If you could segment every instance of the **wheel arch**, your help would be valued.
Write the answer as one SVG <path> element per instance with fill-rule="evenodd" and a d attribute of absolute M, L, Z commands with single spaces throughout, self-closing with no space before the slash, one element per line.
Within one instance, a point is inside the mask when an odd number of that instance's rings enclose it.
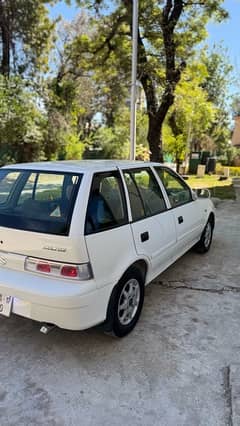
<path fill-rule="evenodd" d="M 213 212 L 212 211 L 209 215 L 208 220 L 212 224 L 213 230 L 215 226 L 215 216 Z"/>
<path fill-rule="evenodd" d="M 137 259 L 139 260 L 134 261 L 125 271 L 117 282 L 112 289 L 108 302 L 106 313 L 106 318 L 104 326 L 106 332 L 107 331 L 108 333 L 109 323 L 109 318 L 111 318 L 111 313 L 110 308 L 112 304 L 111 301 L 115 298 L 116 290 L 117 292 L 118 285 L 131 270 L 136 269 L 140 272 L 142 278 L 142 282 L 144 286 L 145 285 L 146 279 L 146 277 L 148 270 L 149 265 L 148 265 L 146 260 L 142 259 Z"/>
<path fill-rule="evenodd" d="M 147 272 L 148 272 L 148 266 L 147 262 L 143 259 L 140 259 L 135 262 L 125 271 L 124 275 L 129 272 L 132 268 L 135 268 L 139 270 L 141 274 L 143 281 L 144 285 L 145 284 Z"/>

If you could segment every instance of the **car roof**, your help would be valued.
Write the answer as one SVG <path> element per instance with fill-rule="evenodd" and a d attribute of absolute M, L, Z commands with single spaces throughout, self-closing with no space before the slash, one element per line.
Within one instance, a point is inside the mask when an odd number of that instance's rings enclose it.
<path fill-rule="evenodd" d="M 119 160 L 69 160 L 67 161 L 46 161 L 42 162 L 22 163 L 11 165 L 5 166 L 2 168 L 15 169 L 21 169 L 51 171 L 56 171 L 81 173 L 103 171 L 109 171 L 118 168 L 124 168 L 141 167 L 153 165 L 160 165 L 160 163 L 148 162 L 141 161 Z"/>

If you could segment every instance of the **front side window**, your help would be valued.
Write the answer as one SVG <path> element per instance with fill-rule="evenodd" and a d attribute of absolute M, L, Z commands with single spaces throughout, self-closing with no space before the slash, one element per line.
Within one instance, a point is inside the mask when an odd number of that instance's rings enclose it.
<path fill-rule="evenodd" d="M 155 178 L 152 173 L 150 169 L 133 169 L 133 170 L 124 171 L 124 175 L 128 190 L 132 214 L 133 219 L 134 221 L 150 216 L 155 215 L 162 212 L 166 210 L 166 205 L 160 188 Z"/>
<path fill-rule="evenodd" d="M 158 167 L 154 167 L 161 180 L 166 190 L 171 206 L 172 207 L 176 207 L 181 205 L 192 201 L 192 195 L 190 190 L 188 186 L 182 181 L 180 177 L 175 174 L 174 172 L 164 168 Z"/>
<path fill-rule="evenodd" d="M 85 228 L 85 233 L 90 234 L 114 228 L 123 225 L 127 223 L 127 216 L 125 199 L 124 199 L 121 179 L 118 172 L 111 172 L 109 173 L 99 173 L 94 175 L 89 200 Z"/>
<path fill-rule="evenodd" d="M 0 172 L 0 226 L 2 226 L 30 231 L 40 232 L 52 234 L 67 235 L 69 231 L 71 217 L 76 196 L 82 176 L 70 173 L 55 173 L 39 171 L 25 170 L 11 171 L 3 168 Z"/>

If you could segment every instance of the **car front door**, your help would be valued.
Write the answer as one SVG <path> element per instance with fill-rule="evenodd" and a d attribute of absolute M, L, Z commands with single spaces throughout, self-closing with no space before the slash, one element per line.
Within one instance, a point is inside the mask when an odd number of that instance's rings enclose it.
<path fill-rule="evenodd" d="M 171 170 L 164 167 L 154 167 L 163 184 L 169 200 L 171 209 L 173 213 L 177 232 L 177 236 L 176 255 L 181 254 L 180 251 L 185 251 L 193 245 L 199 237 L 203 226 L 203 218 L 204 216 L 200 206 L 193 198 L 192 192 L 191 190 L 181 177 Z"/>
<path fill-rule="evenodd" d="M 123 173 L 129 197 L 132 218 L 131 225 L 135 244 L 138 255 L 143 255 L 149 257 L 152 267 L 151 276 L 150 280 L 172 263 L 172 256 L 176 239 L 176 230 L 174 216 L 173 212 L 167 208 L 162 192 L 155 176 L 150 168 L 142 168 L 138 169 L 123 170 Z"/>

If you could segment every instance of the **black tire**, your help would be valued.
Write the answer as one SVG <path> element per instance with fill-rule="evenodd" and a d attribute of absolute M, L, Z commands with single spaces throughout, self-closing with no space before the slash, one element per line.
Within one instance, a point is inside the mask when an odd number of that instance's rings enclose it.
<path fill-rule="evenodd" d="M 113 291 L 109 302 L 106 321 L 104 325 L 104 331 L 107 333 L 112 334 L 118 337 L 123 337 L 132 331 L 137 323 L 140 316 L 144 300 L 144 282 L 142 274 L 136 267 L 132 267 L 129 271 L 126 272 Z M 124 297 L 127 299 L 128 306 L 121 309 L 124 305 Z M 134 296 L 130 298 L 130 289 L 134 290 Z M 125 297 L 128 291 L 129 293 L 129 298 Z M 128 310 L 128 315 L 124 316 L 127 312 Z"/>
<path fill-rule="evenodd" d="M 209 219 L 203 231 L 200 239 L 198 243 L 196 244 L 195 249 L 197 252 L 203 254 L 208 252 L 210 248 L 212 242 L 213 230 L 213 222 Z"/>

